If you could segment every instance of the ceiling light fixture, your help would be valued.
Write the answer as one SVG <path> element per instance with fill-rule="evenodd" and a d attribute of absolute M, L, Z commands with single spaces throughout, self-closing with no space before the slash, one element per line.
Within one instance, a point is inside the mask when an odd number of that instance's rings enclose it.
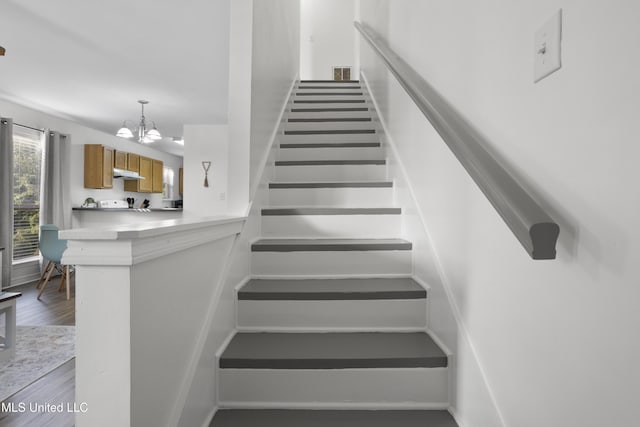
<path fill-rule="evenodd" d="M 153 127 L 147 131 L 146 119 L 144 115 L 144 106 L 150 102 L 143 100 L 137 100 L 141 105 L 141 115 L 139 125 L 135 133 L 137 134 L 138 142 L 143 143 L 150 143 L 161 139 L 162 137 L 155 124 L 152 120 Z M 126 125 L 127 120 L 125 120 L 122 126 L 116 134 L 116 136 L 129 139 L 134 137 L 134 133 Z"/>

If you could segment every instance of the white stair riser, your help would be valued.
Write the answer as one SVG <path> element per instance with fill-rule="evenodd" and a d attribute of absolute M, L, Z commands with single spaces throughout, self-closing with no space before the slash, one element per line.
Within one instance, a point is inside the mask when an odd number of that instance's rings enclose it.
<path fill-rule="evenodd" d="M 374 133 L 375 134 L 323 134 L 301 135 L 279 135 L 279 143 L 311 143 L 334 142 L 380 142 L 378 135 Z"/>
<path fill-rule="evenodd" d="M 369 102 L 350 102 L 342 103 L 344 102 L 336 103 L 331 102 L 313 103 L 295 102 L 291 102 L 289 107 L 293 109 L 304 108 L 313 108 L 317 109 L 322 108 L 369 108 L 369 110 L 373 110 L 373 105 Z M 304 101 L 297 97 L 296 101 Z M 327 99 L 327 101 L 334 99 Z"/>
<path fill-rule="evenodd" d="M 347 275 L 366 275 L 377 274 L 400 275 L 410 274 L 412 269 L 411 250 L 399 250 L 397 251 L 332 251 L 288 252 L 252 252 L 252 273 L 256 275 L 273 276 L 302 276 L 313 275 L 324 276 Z"/>
<path fill-rule="evenodd" d="M 312 82 L 299 81 L 296 85 L 296 87 L 303 86 L 333 86 L 337 87 L 354 86 L 358 86 L 363 87 L 364 85 L 358 81 L 354 80 L 355 81 L 346 81 L 344 82 L 332 80 L 328 80 L 326 81 L 310 81 Z"/>
<path fill-rule="evenodd" d="M 341 101 L 339 102 L 348 101 L 360 101 L 365 100 L 365 95 L 307 95 L 305 96 L 294 96 L 292 99 L 295 105 L 295 101 L 307 101 L 311 100 L 330 101 Z M 329 90 L 325 91 L 334 93 L 330 90 Z"/>
<path fill-rule="evenodd" d="M 344 87 L 335 87 L 330 89 L 320 88 L 322 89 L 314 88 L 297 88 L 294 92 L 294 97 L 298 99 L 305 98 L 309 95 L 299 95 L 306 93 L 327 93 L 350 94 L 364 94 L 363 89 L 352 89 Z M 322 95 L 325 96 L 331 96 L 329 95 Z"/>
<path fill-rule="evenodd" d="M 308 160 L 312 159 L 317 160 L 373 160 L 385 158 L 385 152 L 383 148 L 379 147 L 341 147 L 339 148 L 325 147 L 319 148 L 279 148 L 277 155 L 279 160 L 287 161 L 298 160 Z"/>
<path fill-rule="evenodd" d="M 288 118 L 296 119 L 323 118 L 356 118 L 371 117 L 372 113 L 369 111 L 325 111 L 321 112 L 291 112 L 288 114 Z"/>
<path fill-rule="evenodd" d="M 370 330 L 390 328 L 426 328 L 426 299 L 410 299 L 408 300 L 339 300 L 317 301 L 265 301 L 243 300 L 238 301 L 238 327 L 254 330 L 262 330 L 272 328 L 293 328 L 321 329 L 326 332 L 333 329 L 358 328 Z"/>
<path fill-rule="evenodd" d="M 328 87 L 333 88 L 343 88 L 340 90 L 354 90 L 356 89 L 362 91 L 363 85 L 357 82 L 348 82 L 331 81 L 327 82 L 315 82 L 311 83 L 303 82 L 297 82 L 295 86 L 296 87 L 296 91 L 305 90 L 304 87 L 320 88 L 324 88 Z M 322 89 L 325 90 L 332 90 L 330 89 Z"/>
<path fill-rule="evenodd" d="M 389 215 L 262 215 L 262 236 L 267 237 L 297 237 L 320 238 L 395 238 L 401 236 L 401 215 L 390 214 Z"/>
<path fill-rule="evenodd" d="M 317 206 L 340 207 L 369 207 L 390 206 L 393 200 L 393 187 L 385 187 L 383 188 L 295 188 L 275 189 L 273 188 L 269 190 L 269 201 L 271 206 Z"/>
<path fill-rule="evenodd" d="M 343 408 L 361 408 L 372 409 L 372 405 L 377 409 L 399 407 L 413 407 L 439 409 L 448 408 L 448 375 L 447 368 L 386 368 L 380 369 L 289 370 L 283 369 L 220 369 L 219 403 L 220 407 L 233 407 L 239 405 L 258 407 L 276 407 Z"/>
<path fill-rule="evenodd" d="M 285 131 L 297 131 L 320 130 L 351 130 L 374 129 L 378 123 L 374 122 L 368 122 L 354 121 L 352 122 L 287 122 L 285 126 Z"/>
<path fill-rule="evenodd" d="M 370 180 L 377 181 L 382 181 L 386 179 L 386 165 L 303 165 L 299 166 L 275 166 L 275 175 L 276 181 L 283 182 L 315 182 L 338 181 L 366 181 Z"/>

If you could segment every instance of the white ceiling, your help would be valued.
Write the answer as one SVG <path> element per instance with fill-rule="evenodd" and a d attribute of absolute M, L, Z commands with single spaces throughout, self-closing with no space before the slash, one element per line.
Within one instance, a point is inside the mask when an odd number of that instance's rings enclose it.
<path fill-rule="evenodd" d="M 170 137 L 181 137 L 184 124 L 214 124 L 227 122 L 229 30 L 229 0 L 68 0 L 62 1 L 40 0 L 0 0 L 0 45 L 6 48 L 6 56 L 0 58 L 0 98 L 77 122 L 83 125 L 109 133 L 115 133 L 125 119 L 132 120 L 128 127 L 135 127 L 140 116 L 139 98 L 150 102 L 144 111 L 148 121 L 154 120 L 165 139 L 153 146 L 180 155 L 183 147 L 170 141 Z"/>

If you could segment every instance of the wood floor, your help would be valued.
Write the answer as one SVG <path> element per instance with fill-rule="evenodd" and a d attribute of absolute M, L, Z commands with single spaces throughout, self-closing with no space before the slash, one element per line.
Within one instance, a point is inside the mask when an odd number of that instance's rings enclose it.
<path fill-rule="evenodd" d="M 13 403 L 17 409 L 20 403 L 27 405 L 24 413 L 0 411 L 0 427 L 65 427 L 74 426 L 74 414 L 66 411 L 67 402 L 73 407 L 75 400 L 75 359 L 72 359 L 56 369 L 7 399 L 4 405 Z M 12 292 L 19 291 L 23 294 L 17 301 L 17 324 L 34 326 L 47 325 L 75 325 L 75 286 L 71 288 L 71 299 L 67 301 L 65 292 L 58 292 L 59 279 L 54 279 L 47 287 L 40 300 L 37 300 L 37 291 L 35 287 L 35 282 L 12 288 Z M 30 412 L 29 403 L 43 405 L 47 404 L 56 405 L 63 404 L 66 410 L 61 413 L 43 412 Z"/>

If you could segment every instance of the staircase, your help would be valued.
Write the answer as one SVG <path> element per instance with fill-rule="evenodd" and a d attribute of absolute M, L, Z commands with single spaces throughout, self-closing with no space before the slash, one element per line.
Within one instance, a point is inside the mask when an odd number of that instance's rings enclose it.
<path fill-rule="evenodd" d="M 372 105 L 367 101 L 359 82 L 301 81 L 295 90 L 284 135 L 280 138 L 274 181 L 269 184 L 269 206 L 262 210 L 262 238 L 252 244 L 252 279 L 238 291 L 237 322 L 239 331 L 224 351 L 219 362 L 219 409 L 210 425 L 214 427 L 361 426 L 452 427 L 457 425 L 448 412 L 448 358 L 427 333 L 427 291 L 412 279 L 412 243 L 401 238 L 401 210 L 393 205 L 393 183 L 387 180 L 386 156 L 372 121 Z"/>

